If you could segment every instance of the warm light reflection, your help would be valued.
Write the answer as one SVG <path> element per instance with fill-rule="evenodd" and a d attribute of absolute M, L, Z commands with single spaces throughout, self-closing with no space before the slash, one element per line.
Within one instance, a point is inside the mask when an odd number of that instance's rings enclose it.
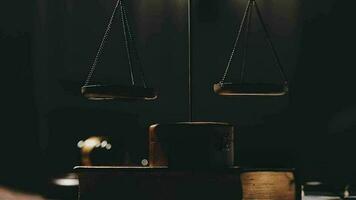
<path fill-rule="evenodd" d="M 60 186 L 68 186 L 66 187 L 73 186 L 77 186 L 79 185 L 79 181 L 77 176 L 76 175 L 77 174 L 72 174 L 67 174 L 67 175 L 63 177 L 55 178 L 53 181 L 54 184 Z"/>
<path fill-rule="evenodd" d="M 84 148 L 92 148 L 96 147 L 101 144 L 100 142 L 100 138 L 96 137 L 91 137 L 93 138 L 90 138 L 86 140 L 85 140 L 84 144 Z"/>
<path fill-rule="evenodd" d="M 112 145 L 110 144 L 108 144 L 105 146 L 107 150 L 110 150 L 112 147 Z"/>
<path fill-rule="evenodd" d="M 77 144 L 78 148 L 82 149 L 81 150 L 82 158 L 82 164 L 86 166 L 91 166 L 92 164 L 90 157 L 90 154 L 94 149 L 99 148 L 109 150 L 113 147 L 112 146 L 108 141 L 108 140 L 102 137 L 93 136 L 83 141 L 84 140 L 80 140 Z"/>
<path fill-rule="evenodd" d="M 322 182 L 316 181 L 308 181 L 310 182 L 306 182 L 305 185 L 311 186 L 315 186 L 322 185 Z"/>
<path fill-rule="evenodd" d="M 341 198 L 336 196 L 305 196 L 304 195 L 303 200 L 341 200 Z"/>
<path fill-rule="evenodd" d="M 79 148 L 82 148 L 84 145 L 84 141 L 80 140 L 77 144 L 78 149 Z"/>
<path fill-rule="evenodd" d="M 345 190 L 344 193 L 344 198 L 346 198 L 350 197 L 350 194 L 348 190 Z"/>
<path fill-rule="evenodd" d="M 112 148 L 112 146 L 107 140 L 103 140 L 103 138 L 99 137 L 91 137 L 85 140 L 86 141 L 80 140 L 77 144 L 78 148 L 81 148 L 83 152 L 89 152 L 93 150 L 95 148 L 106 148 L 108 150 Z"/>
<path fill-rule="evenodd" d="M 149 163 L 147 159 L 142 159 L 141 163 L 142 165 L 143 166 L 147 166 Z"/>
<path fill-rule="evenodd" d="M 58 179 L 54 180 L 54 182 L 56 185 L 63 186 L 75 186 L 79 185 L 79 180 L 75 179 L 68 179 L 62 178 L 64 179 Z"/>
<path fill-rule="evenodd" d="M 105 140 L 101 142 L 101 146 L 102 148 L 107 147 L 105 146 L 109 143 Z"/>

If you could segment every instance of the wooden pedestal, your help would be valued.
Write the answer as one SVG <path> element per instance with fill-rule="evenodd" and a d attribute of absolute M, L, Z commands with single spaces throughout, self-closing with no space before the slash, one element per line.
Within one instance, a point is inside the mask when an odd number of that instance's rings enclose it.
<path fill-rule="evenodd" d="M 172 171 L 167 168 L 123 167 L 76 167 L 75 169 L 79 176 L 80 183 L 79 196 L 80 200 L 117 200 L 121 199 L 130 200 L 208 200 L 237 200 L 241 199 L 239 172 L 239 168 L 234 168 L 216 171 L 194 171 L 190 170 L 178 171 Z"/>
<path fill-rule="evenodd" d="M 242 170 L 238 167 L 216 170 L 173 170 L 166 168 L 136 167 L 76 167 L 75 169 L 79 176 L 80 185 L 79 190 L 79 200 L 119 199 L 136 200 L 242 200 L 296 200 L 300 199 L 300 188 L 295 178 L 293 170 L 260 169 L 246 170 Z"/>

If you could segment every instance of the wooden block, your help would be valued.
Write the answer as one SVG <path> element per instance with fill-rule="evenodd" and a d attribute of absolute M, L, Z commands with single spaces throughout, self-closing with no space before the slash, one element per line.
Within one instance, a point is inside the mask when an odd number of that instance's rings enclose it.
<path fill-rule="evenodd" d="M 239 168 L 233 168 L 213 171 L 175 170 L 173 171 L 167 168 L 131 167 L 76 167 L 74 171 L 78 172 L 80 185 L 79 190 L 79 200 L 117 199 L 142 200 L 197 200 L 201 199 L 208 200 L 237 200 L 241 199 L 239 172 Z"/>
<path fill-rule="evenodd" d="M 193 169 L 198 168 L 202 169 L 221 168 L 228 168 L 234 166 L 234 127 L 226 123 L 204 122 L 182 122 L 184 123 L 164 124 L 160 124 L 152 125 L 149 130 L 149 162 L 151 167 L 162 166 L 168 166 L 169 168 L 184 169 Z"/>
<path fill-rule="evenodd" d="M 300 199 L 300 190 L 297 184 L 295 176 L 293 170 L 280 170 L 260 169 L 255 170 L 249 170 L 242 172 L 240 176 L 242 188 L 242 199 L 245 200 L 295 200 Z"/>

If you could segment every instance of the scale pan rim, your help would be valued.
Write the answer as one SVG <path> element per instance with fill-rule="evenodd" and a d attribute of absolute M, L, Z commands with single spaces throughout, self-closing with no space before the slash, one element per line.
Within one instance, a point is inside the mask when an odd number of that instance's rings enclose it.
<path fill-rule="evenodd" d="M 217 83 L 212 86 L 214 87 L 213 88 L 215 93 L 221 96 L 283 96 L 287 94 L 288 92 L 288 86 L 285 84 L 281 84 L 259 83 L 241 83 L 237 84 L 231 83 Z"/>
<path fill-rule="evenodd" d="M 99 84 L 95 84 L 97 85 L 92 85 L 82 86 L 81 88 L 81 92 L 83 96 L 90 100 L 148 100 L 153 100 L 157 99 L 158 96 L 156 92 L 153 88 L 148 88 L 141 86 L 130 86 L 110 84 L 105 85 Z"/>

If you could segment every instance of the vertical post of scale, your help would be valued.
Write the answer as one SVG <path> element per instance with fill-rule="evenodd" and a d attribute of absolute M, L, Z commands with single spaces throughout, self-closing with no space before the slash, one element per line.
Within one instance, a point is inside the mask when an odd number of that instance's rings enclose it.
<path fill-rule="evenodd" d="M 188 82 L 188 92 L 189 104 L 189 121 L 192 122 L 193 120 L 193 99 L 192 95 L 193 89 L 193 84 L 192 86 L 193 81 L 192 72 L 193 74 L 192 65 L 192 57 L 191 38 L 191 16 L 192 4 L 192 0 L 187 0 L 188 2 L 187 8 L 188 22 L 188 69 L 189 73 Z"/>

